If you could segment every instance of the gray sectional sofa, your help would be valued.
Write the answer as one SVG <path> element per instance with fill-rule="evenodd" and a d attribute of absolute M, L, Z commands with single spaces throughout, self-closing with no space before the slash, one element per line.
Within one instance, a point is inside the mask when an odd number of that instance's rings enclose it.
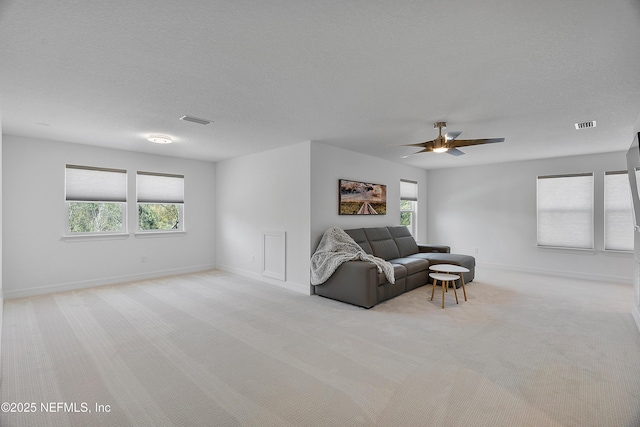
<path fill-rule="evenodd" d="M 473 281 L 475 269 L 475 258 L 467 255 L 451 254 L 449 246 L 418 245 L 406 226 L 393 226 L 344 230 L 365 252 L 390 262 L 394 268 L 395 284 L 389 283 L 384 273 L 379 273 L 374 263 L 363 261 L 349 261 L 344 263 L 322 284 L 314 287 L 315 294 L 366 308 L 370 308 L 384 301 L 429 283 L 429 265 L 443 263 L 460 265 L 470 270 L 463 274 L 466 283 Z"/>

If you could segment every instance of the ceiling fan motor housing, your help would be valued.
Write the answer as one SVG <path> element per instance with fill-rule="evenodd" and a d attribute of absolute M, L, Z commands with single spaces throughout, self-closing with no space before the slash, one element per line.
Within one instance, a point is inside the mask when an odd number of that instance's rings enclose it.
<path fill-rule="evenodd" d="M 433 152 L 440 153 L 448 151 L 448 141 L 446 137 L 442 135 L 442 129 L 446 127 L 446 122 L 435 122 L 433 127 L 439 129 L 439 135 L 433 142 Z"/>

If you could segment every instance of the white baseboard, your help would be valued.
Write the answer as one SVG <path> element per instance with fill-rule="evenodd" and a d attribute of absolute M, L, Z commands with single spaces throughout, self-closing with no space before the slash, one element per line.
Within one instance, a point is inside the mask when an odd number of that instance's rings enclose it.
<path fill-rule="evenodd" d="M 309 295 L 309 285 L 305 285 L 289 281 L 281 281 L 270 278 L 257 273 L 242 269 L 218 264 L 215 268 L 229 273 L 263 282 L 286 289 L 307 295 Z"/>
<path fill-rule="evenodd" d="M 4 299 L 11 299 L 52 293 L 66 291 L 123 283 L 169 276 L 199 272 L 215 269 L 215 264 L 213 264 L 195 266 L 137 274 L 96 279 L 31 287 L 15 290 L 7 290 L 5 285 L 4 294 Z"/>
<path fill-rule="evenodd" d="M 636 324 L 640 332 L 640 312 L 638 307 L 634 304 L 632 310 L 632 314 Z"/>
<path fill-rule="evenodd" d="M 586 273 L 579 273 L 559 270 L 534 268 L 526 267 L 487 263 L 478 263 L 476 266 L 476 275 L 478 272 L 478 268 L 485 267 L 518 272 L 542 275 L 546 275 L 594 281 L 599 281 L 624 284 L 633 284 L 633 277 L 625 277 L 621 276 L 605 275 Z"/>

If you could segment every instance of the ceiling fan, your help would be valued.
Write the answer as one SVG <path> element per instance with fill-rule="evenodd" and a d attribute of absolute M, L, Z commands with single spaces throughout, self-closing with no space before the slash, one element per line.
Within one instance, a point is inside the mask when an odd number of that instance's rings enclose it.
<path fill-rule="evenodd" d="M 446 122 L 436 122 L 433 127 L 439 129 L 439 134 L 437 138 L 433 140 L 421 143 L 402 145 L 404 146 L 421 147 L 424 149 L 413 154 L 425 153 L 423 152 L 447 153 L 456 156 L 466 154 L 456 147 L 461 147 L 493 143 L 504 142 L 505 138 L 495 138 L 477 139 L 463 140 L 455 139 L 463 132 L 449 132 L 442 136 L 442 129 L 446 127 Z"/>

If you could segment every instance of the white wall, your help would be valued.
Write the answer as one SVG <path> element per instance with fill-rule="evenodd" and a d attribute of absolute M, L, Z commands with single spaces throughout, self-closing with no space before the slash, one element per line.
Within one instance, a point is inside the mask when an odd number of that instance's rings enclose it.
<path fill-rule="evenodd" d="M 215 163 L 180 159 L 66 143 L 4 135 L 3 146 L 3 252 L 4 266 L 3 273 L 4 295 L 9 298 L 68 289 L 73 289 L 214 268 L 215 264 Z M 66 163 L 102 167 L 128 169 L 129 200 L 128 209 L 129 233 L 136 230 L 135 191 L 135 174 L 137 170 L 185 174 L 185 222 L 186 234 L 161 237 L 134 237 L 132 233 L 127 238 L 94 240 L 63 240 L 66 214 L 64 196 L 65 167 Z"/>
<path fill-rule="evenodd" d="M 216 169 L 217 221 L 217 265 L 220 269 L 256 278 L 305 293 L 309 292 L 310 258 L 324 231 L 332 225 L 348 228 L 391 225 L 399 224 L 399 183 L 402 178 L 416 180 L 423 195 L 426 190 L 426 171 L 318 143 L 308 142 L 219 162 Z M 359 180 L 387 185 L 388 214 L 383 216 L 338 216 L 338 182 L 339 178 Z M 262 276 L 262 230 L 281 230 L 287 232 L 286 284 Z M 419 206 L 420 235 L 426 240 L 426 197 L 422 197 Z"/>
<path fill-rule="evenodd" d="M 308 292 L 310 260 L 309 253 L 310 182 L 309 165 L 309 142 L 308 142 L 219 162 L 216 169 L 217 223 L 217 265 L 220 269 L 255 278 L 302 292 Z M 262 276 L 262 231 L 286 231 L 286 283 Z"/>
<path fill-rule="evenodd" d="M 603 173 L 609 170 L 626 170 L 625 152 L 603 154 L 507 163 L 482 166 L 441 170 L 429 170 L 428 175 L 428 232 L 431 242 L 450 245 L 453 252 L 475 255 L 479 266 L 490 265 L 518 270 L 631 283 L 633 276 L 633 255 L 618 253 L 604 253 L 603 248 Z M 595 233 L 596 251 L 592 252 L 548 249 L 536 247 L 536 177 L 542 175 L 593 172 L 595 176 Z"/>
<path fill-rule="evenodd" d="M 325 230 L 333 226 L 348 229 L 354 228 L 398 225 L 400 220 L 400 179 L 408 179 L 418 182 L 419 199 L 418 204 L 418 241 L 427 242 L 427 210 L 426 206 L 427 180 L 427 171 L 374 157 L 319 143 L 311 143 L 311 255 L 317 246 Z M 378 216 L 338 215 L 338 179 L 346 179 L 387 185 L 387 214 Z"/>

